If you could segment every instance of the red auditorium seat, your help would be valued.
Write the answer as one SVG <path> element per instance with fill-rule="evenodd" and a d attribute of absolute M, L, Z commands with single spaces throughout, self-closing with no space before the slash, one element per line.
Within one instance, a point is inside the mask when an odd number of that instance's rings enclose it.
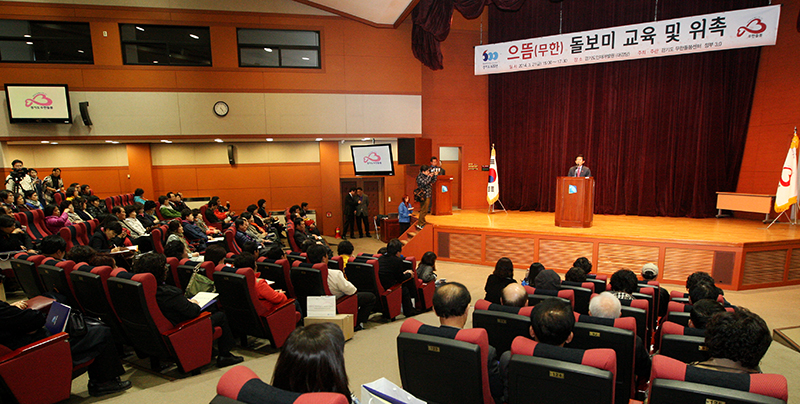
<path fill-rule="evenodd" d="M 272 286 L 275 289 L 281 289 L 287 292 L 287 296 L 293 298 L 296 296 L 291 281 L 290 273 L 291 267 L 287 259 L 271 260 L 264 257 L 259 257 L 256 263 L 256 270 L 260 273 L 262 278 L 275 282 Z"/>
<path fill-rule="evenodd" d="M 513 341 L 517 336 L 530 337 L 530 316 L 533 306 L 519 307 L 504 306 L 492 303 L 483 299 L 479 299 L 475 304 L 475 309 L 472 315 L 473 327 L 485 329 L 488 335 L 490 345 L 496 348 L 501 353 L 510 350 Z"/>
<path fill-rule="evenodd" d="M 217 397 L 210 402 L 214 404 L 233 403 L 256 404 L 263 404 L 267 401 L 272 404 L 349 404 L 348 398 L 341 394 L 337 393 L 318 392 L 301 394 L 281 390 L 261 381 L 253 371 L 244 366 L 236 366 L 227 371 L 220 379 L 217 385 Z M 259 401 L 248 401 L 253 398 L 259 398 Z M 229 400 L 217 400 L 220 396 Z"/>
<path fill-rule="evenodd" d="M 73 374 L 79 369 L 73 369 L 71 352 L 67 333 L 60 333 L 12 351 L 6 347 L 0 344 L 0 383 L 4 385 L 1 389 L 8 389 L 14 400 L 21 404 L 50 404 L 69 399 Z"/>
<path fill-rule="evenodd" d="M 331 296 L 328 281 L 328 269 L 326 264 L 322 263 L 313 264 L 295 261 L 290 272 L 290 277 L 296 296 L 299 301 L 304 312 L 306 311 L 306 303 L 305 301 L 308 296 Z M 336 299 L 336 308 L 337 314 L 353 314 L 354 327 L 358 324 L 357 320 L 358 310 L 358 300 L 356 295 L 345 295 Z"/>

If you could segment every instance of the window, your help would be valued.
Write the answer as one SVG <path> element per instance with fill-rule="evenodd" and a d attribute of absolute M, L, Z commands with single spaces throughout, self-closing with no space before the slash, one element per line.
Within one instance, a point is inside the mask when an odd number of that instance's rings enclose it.
<path fill-rule="evenodd" d="M 120 24 L 120 34 L 122 46 L 123 63 L 127 65 L 150 65 L 193 66 L 212 66 L 209 27 L 166 26 L 135 24 Z"/>
<path fill-rule="evenodd" d="M 296 68 L 321 68 L 320 53 L 320 36 L 319 31 L 282 30 L 248 29 L 238 29 L 237 33 L 238 39 L 240 67 L 273 67 Z"/>
<path fill-rule="evenodd" d="M 80 63 L 93 64 L 92 46 L 89 23 L 11 20 L 0 20 L 0 61 L 5 62 L 63 63 Z"/>

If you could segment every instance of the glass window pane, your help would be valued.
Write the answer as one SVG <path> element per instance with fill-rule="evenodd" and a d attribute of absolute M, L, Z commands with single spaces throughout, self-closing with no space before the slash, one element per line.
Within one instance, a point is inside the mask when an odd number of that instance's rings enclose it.
<path fill-rule="evenodd" d="M 250 67 L 276 67 L 280 66 L 279 61 L 279 51 L 270 49 L 270 51 L 268 51 L 263 48 L 240 48 L 240 65 Z"/>
<path fill-rule="evenodd" d="M 24 41 L 0 41 L 0 61 L 9 62 L 27 62 L 34 61 L 33 54 L 33 46 L 29 45 Z"/>
<path fill-rule="evenodd" d="M 238 34 L 240 44 L 265 45 L 281 45 L 304 46 L 310 46 L 319 47 L 319 34 L 315 31 L 276 30 L 261 30 L 239 29 Z"/>
<path fill-rule="evenodd" d="M 5 20 L 0 20 L 0 61 L 5 62 L 73 63 L 93 63 L 90 27 L 88 23 L 43 21 Z"/>
<path fill-rule="evenodd" d="M 196 66 L 208 66 L 212 65 L 209 27 L 166 26 L 135 24 L 120 24 L 120 33 L 124 51 L 123 55 L 125 64 L 158 64 Z"/>
<path fill-rule="evenodd" d="M 282 66 L 289 67 L 319 67 L 318 58 L 318 51 L 314 50 L 281 49 L 281 58 Z"/>

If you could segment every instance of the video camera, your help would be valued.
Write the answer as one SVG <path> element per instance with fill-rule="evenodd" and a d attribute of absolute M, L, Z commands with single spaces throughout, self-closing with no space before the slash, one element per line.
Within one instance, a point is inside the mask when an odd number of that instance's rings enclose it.
<path fill-rule="evenodd" d="M 18 182 L 22 180 L 29 173 L 29 169 L 23 167 L 21 168 L 12 169 L 10 175 L 12 179 L 16 182 Z"/>

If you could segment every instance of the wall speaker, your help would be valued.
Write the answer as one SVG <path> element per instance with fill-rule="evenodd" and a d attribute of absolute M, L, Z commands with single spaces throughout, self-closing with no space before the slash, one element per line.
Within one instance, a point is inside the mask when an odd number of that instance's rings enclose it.
<path fill-rule="evenodd" d="M 227 149 L 229 164 L 234 165 L 236 164 L 236 146 L 234 145 L 227 145 Z"/>
<path fill-rule="evenodd" d="M 87 126 L 92 126 L 92 122 L 89 113 L 88 108 L 89 104 L 88 100 L 84 102 L 79 102 L 79 106 L 81 117 L 83 121 L 83 123 Z"/>
<path fill-rule="evenodd" d="M 415 149 L 415 138 L 398 138 L 398 164 L 415 164 L 415 158 L 416 154 Z"/>

